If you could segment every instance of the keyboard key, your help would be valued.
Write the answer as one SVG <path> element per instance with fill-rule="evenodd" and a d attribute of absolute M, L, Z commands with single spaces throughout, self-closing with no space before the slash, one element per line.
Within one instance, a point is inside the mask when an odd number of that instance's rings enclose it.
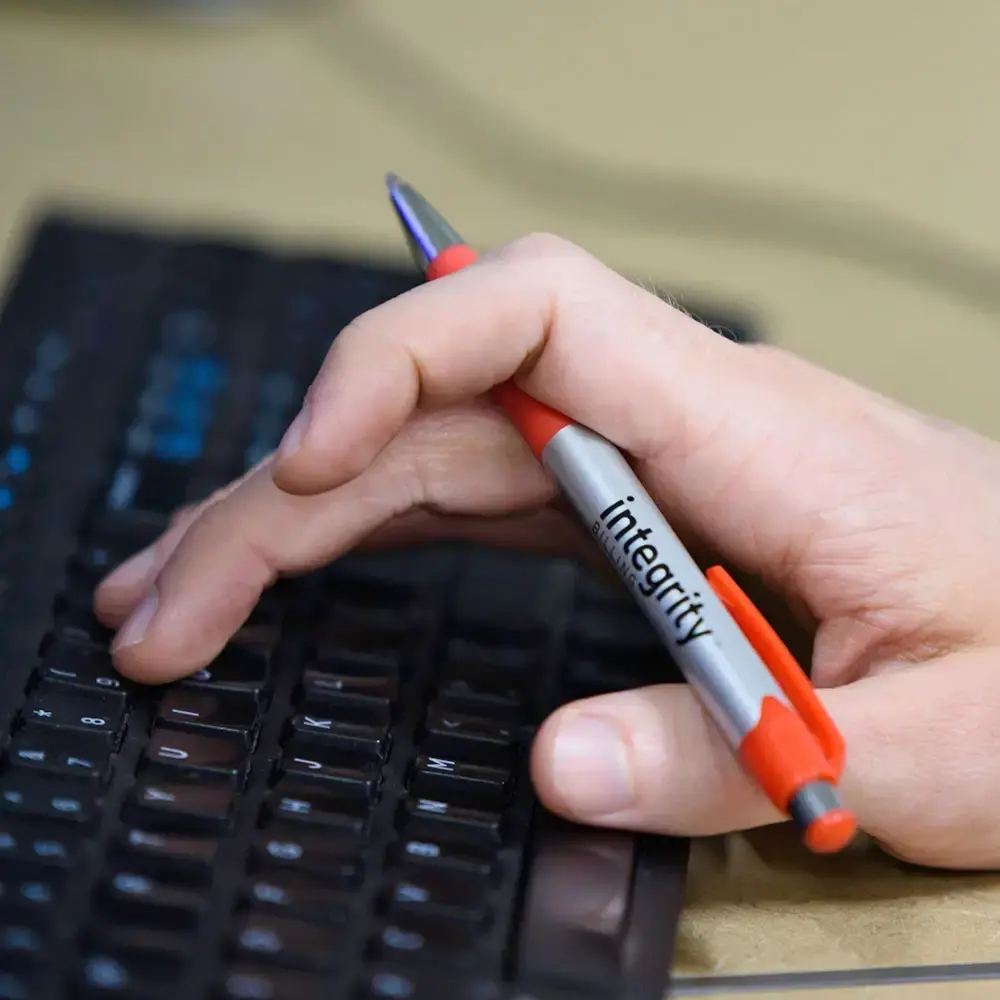
<path fill-rule="evenodd" d="M 347 621 L 325 621 L 318 626 L 309 658 L 311 662 L 326 664 L 326 670 L 336 664 L 346 665 L 351 664 L 366 665 L 375 670 L 398 673 L 404 667 L 410 640 L 407 634 L 372 627 Z"/>
<path fill-rule="evenodd" d="M 496 985 L 488 981 L 469 981 L 464 975 L 457 981 L 445 979 L 437 972 L 426 970 L 415 971 L 411 969 L 389 969 L 383 968 L 368 975 L 361 984 L 357 1000 L 439 1000 L 443 998 L 450 1000 L 500 1000 L 501 994 Z"/>
<path fill-rule="evenodd" d="M 305 697 L 315 704 L 323 702 L 343 705 L 349 708 L 355 704 L 367 705 L 366 699 L 374 699 L 382 704 L 386 713 L 398 697 L 398 675 L 395 668 L 378 662 L 325 660 L 309 667 L 304 672 L 302 686 Z"/>
<path fill-rule="evenodd" d="M 12 912 L 35 914 L 37 919 L 52 920 L 55 909 L 63 895 L 63 881 L 57 872 L 27 876 L 24 872 L 4 874 L 0 877 L 0 904 L 6 914 Z"/>
<path fill-rule="evenodd" d="M 438 704 L 452 711 L 499 719 L 513 723 L 524 715 L 524 703 L 519 689 L 510 685 L 502 678 L 497 678 L 487 672 L 485 676 L 468 675 L 460 669 L 454 669 L 450 677 L 446 672 L 438 686 Z"/>
<path fill-rule="evenodd" d="M 305 742 L 330 746 L 355 758 L 386 759 L 390 746 L 390 730 L 387 724 L 371 726 L 314 714 L 300 714 L 293 717 L 289 728 L 292 734 Z"/>
<path fill-rule="evenodd" d="M 209 838 L 157 832 L 132 827 L 123 833 L 118 844 L 118 849 L 125 861 L 166 881 L 181 881 L 203 884 L 210 883 L 221 845 L 219 841 Z"/>
<path fill-rule="evenodd" d="M 459 635 L 448 640 L 445 650 L 445 659 L 449 669 L 467 673 L 475 672 L 488 673 L 503 677 L 521 687 L 536 683 L 539 663 L 539 653 L 536 648 L 498 639 L 482 642 Z"/>
<path fill-rule="evenodd" d="M 206 900 L 195 891 L 185 888 L 179 888 L 162 883 L 147 875 L 125 869 L 112 874 L 102 887 L 102 894 L 107 913 L 122 923 L 136 922 L 147 926 L 194 930 L 206 905 Z"/>
<path fill-rule="evenodd" d="M 438 869 L 484 880 L 490 878 L 494 871 L 496 862 L 496 852 L 474 844 L 455 845 L 445 841 L 426 839 L 410 835 L 410 830 L 404 830 L 404 836 L 393 852 L 398 863 L 430 869 Z"/>
<path fill-rule="evenodd" d="M 373 946 L 377 957 L 383 960 L 407 963 L 415 962 L 440 963 L 468 968 L 476 966 L 476 928 L 459 924 L 445 924 L 410 917 L 405 920 L 392 921 L 384 925 L 378 933 Z"/>
<path fill-rule="evenodd" d="M 410 916 L 437 921 L 455 921 L 471 925 L 485 925 L 489 919 L 490 913 L 482 883 L 476 880 L 467 880 L 453 873 L 416 870 L 395 879 L 386 891 L 386 902 L 390 915 L 395 919 L 405 920 Z"/>
<path fill-rule="evenodd" d="M 213 996 L 219 1000 L 327 1000 L 330 996 L 330 986 L 328 977 L 283 969 L 264 969 L 248 965 L 237 965 L 229 969 Z"/>
<path fill-rule="evenodd" d="M 267 687 L 269 676 L 267 657 L 258 651 L 230 643 L 212 662 L 189 677 L 182 679 L 179 683 L 180 689 L 212 693 L 224 692 L 259 699 Z"/>
<path fill-rule="evenodd" d="M 509 635 L 513 634 L 530 641 L 543 636 L 562 609 L 569 595 L 575 573 L 567 567 L 521 554 L 492 550 L 480 550 L 470 554 L 464 562 L 455 585 L 454 602 L 450 608 L 452 622 L 464 631 L 485 631 Z"/>
<path fill-rule="evenodd" d="M 362 804 L 337 794 L 331 794 L 321 787 L 304 787 L 300 781 L 292 784 L 282 780 L 267 800 L 267 810 L 273 819 L 332 828 L 357 837 L 364 837 L 368 824 L 367 809 Z"/>
<path fill-rule="evenodd" d="M 88 782 L 95 786 L 103 784 L 109 776 L 112 756 L 110 747 L 100 739 L 92 739 L 89 734 L 71 733 L 61 730 L 50 732 L 32 727 L 18 732 L 7 751 L 7 759 L 11 768 L 37 772 L 53 776 L 75 779 Z"/>
<path fill-rule="evenodd" d="M 99 800 L 92 792 L 59 783 L 43 783 L 35 779 L 33 775 L 26 776 L 21 772 L 13 772 L 0 783 L 0 811 L 6 815 L 45 820 L 52 820 L 83 826 L 93 823 L 98 814 Z"/>
<path fill-rule="evenodd" d="M 331 728 L 335 722 L 340 721 L 381 729 L 389 725 L 391 714 L 389 704 L 383 700 L 361 696 L 346 697 L 342 695 L 337 701 L 323 696 L 303 699 L 298 706 L 303 727 L 320 727 Z"/>
<path fill-rule="evenodd" d="M 443 703 L 447 698 L 489 704 L 500 718 L 513 718 L 524 711 L 526 691 L 537 682 L 537 675 L 530 670 L 511 670 L 491 664 L 483 664 L 470 660 L 446 661 L 440 669 L 439 692 Z"/>
<path fill-rule="evenodd" d="M 270 962 L 304 968 L 330 969 L 335 963 L 337 941 L 341 933 L 339 928 L 326 927 L 264 914 L 250 913 L 238 920 L 235 930 L 234 945 L 236 953 L 251 961 Z"/>
<path fill-rule="evenodd" d="M 409 831 L 415 836 L 426 835 L 432 840 L 442 839 L 454 843 L 465 843 L 470 841 L 488 846 L 499 846 L 502 839 L 502 817 L 499 813 L 459 806 L 444 801 L 424 798 L 409 799 L 404 806 L 404 817 Z"/>
<path fill-rule="evenodd" d="M 157 712 L 158 723 L 169 728 L 198 730 L 210 735 L 229 736 L 239 739 L 248 746 L 253 745 L 253 735 L 258 717 L 255 703 L 243 697 L 178 689 L 169 691 L 164 695 Z"/>
<path fill-rule="evenodd" d="M 198 784 L 168 783 L 142 783 L 132 791 L 125 808 L 126 819 L 144 825 L 151 825 L 158 831 L 182 832 L 195 831 L 225 832 L 231 826 L 235 797 L 228 788 Z"/>
<path fill-rule="evenodd" d="M 180 976 L 189 961 L 192 941 L 188 935 L 174 931 L 128 925 L 97 924 L 88 928 L 86 936 L 93 949 L 130 967 L 140 969 L 147 985 L 153 981 Z"/>
<path fill-rule="evenodd" d="M 247 751 L 241 744 L 233 740 L 200 735 L 196 733 L 156 729 L 153 734 L 144 752 L 144 758 L 148 765 L 163 770 L 218 776 L 237 782 L 243 777 L 247 763 Z"/>
<path fill-rule="evenodd" d="M 363 859 L 354 841 L 331 838 L 325 830 L 310 831 L 297 824 L 274 824 L 259 833 L 252 846 L 251 865 L 255 872 L 271 872 L 279 870 L 300 873 L 317 879 L 324 884 L 356 886 L 362 881 L 364 870 Z"/>
<path fill-rule="evenodd" d="M 410 786 L 415 795 L 425 798 L 437 799 L 451 802 L 502 807 L 508 800 L 511 792 L 513 780 L 511 772 L 505 769 L 466 763 L 450 758 L 443 758 L 422 754 L 416 760 L 411 777 Z"/>
<path fill-rule="evenodd" d="M 661 657 L 665 656 L 662 644 L 641 611 L 633 604 L 620 607 L 612 606 L 586 608 L 585 613 L 574 614 L 568 626 L 566 640 L 568 645 L 576 652 L 599 651 L 607 653 L 624 653 L 628 656 L 656 655 Z"/>
<path fill-rule="evenodd" d="M 292 742 L 279 764 L 280 773 L 290 779 L 306 779 L 320 783 L 325 790 L 342 797 L 366 803 L 374 801 L 377 797 L 380 784 L 380 766 L 376 763 L 368 763 L 359 767 L 345 766 L 342 755 L 334 748 Z"/>
<path fill-rule="evenodd" d="M 63 635 L 87 642 L 100 649 L 107 649 L 114 637 L 114 632 L 99 621 L 89 605 L 82 606 L 68 601 L 64 598 L 57 598 L 55 605 L 55 635 Z"/>
<path fill-rule="evenodd" d="M 36 920 L 30 915 L 26 914 L 15 918 L 6 918 L 0 921 L 0 964 L 7 965 L 14 963 L 34 963 L 44 960 L 49 946 L 49 934 L 47 928 L 48 920 Z"/>
<path fill-rule="evenodd" d="M 51 689 L 58 690 L 59 685 L 76 690 L 110 697 L 116 694 L 124 701 L 128 690 L 127 683 L 115 671 L 108 654 L 91 646 L 60 640 L 56 640 L 46 651 L 45 658 L 37 670 L 38 678 Z"/>
<path fill-rule="evenodd" d="M 635 888 L 636 837 L 626 832 L 585 828 L 543 814 L 534 832 L 532 861 L 524 889 L 522 919 L 517 931 L 516 966 L 528 992 L 551 983 L 559 983 L 571 995 L 587 989 L 613 994 L 621 988 L 622 966 L 628 962 L 625 940 Z M 663 881 L 659 917 L 669 928 L 672 913 L 677 913 L 684 894 L 684 875 L 673 883 Z"/>
<path fill-rule="evenodd" d="M 125 720 L 125 711 L 121 702 L 115 697 L 102 697 L 82 695 L 67 692 L 57 686 L 43 685 L 34 692 L 22 711 L 22 718 L 26 726 L 55 731 L 67 731 L 87 733 L 100 738 L 110 747 L 117 745 Z"/>
<path fill-rule="evenodd" d="M 429 709 L 425 724 L 426 737 L 421 741 L 421 749 L 428 754 L 485 763 L 510 764 L 516 747 L 517 733 L 512 724 L 492 719 L 449 710 L 446 706 L 435 704 Z"/>
<path fill-rule="evenodd" d="M 253 878 L 244 889 L 243 902 L 252 909 L 271 912 L 278 915 L 315 923 L 342 923 L 348 919 L 351 907 L 351 897 L 349 893 L 325 885 L 315 878 L 305 874 L 275 872 Z"/>
<path fill-rule="evenodd" d="M 84 998 L 112 997 L 134 1000 L 150 996 L 147 990 L 151 985 L 148 971 L 141 959 L 128 959 L 99 951 L 93 951 L 83 957 L 79 978 L 79 987 Z M 153 996 L 163 996 L 161 992 Z"/>
<path fill-rule="evenodd" d="M 145 544 L 124 544 L 108 536 L 109 544 L 84 544 L 67 560 L 67 574 L 69 579 L 83 590 L 88 589 L 93 591 L 104 577 L 134 553 L 145 547 Z"/>
<path fill-rule="evenodd" d="M 66 827 L 42 827 L 37 824 L 0 821 L 0 862 L 6 862 L 15 867 L 26 863 L 36 867 L 48 867 L 66 870 L 71 869 L 79 862 L 86 852 L 88 845 L 78 832 Z"/>

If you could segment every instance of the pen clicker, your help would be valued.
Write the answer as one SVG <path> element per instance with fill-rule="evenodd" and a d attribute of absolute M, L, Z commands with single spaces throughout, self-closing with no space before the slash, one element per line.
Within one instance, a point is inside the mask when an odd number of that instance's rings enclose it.
<path fill-rule="evenodd" d="M 704 574 L 675 534 L 618 449 L 602 437 L 534 399 L 510 382 L 494 388 L 493 399 L 506 413 L 538 459 L 549 470 L 638 603 L 689 684 L 747 772 L 779 810 L 797 823 L 810 850 L 822 853 L 838 851 L 850 842 L 858 828 L 853 814 L 842 805 L 836 786 L 843 771 L 845 751 L 842 737 L 801 668 L 769 624 L 723 568 L 715 565 Z M 392 174 L 386 182 L 413 256 L 429 281 L 455 272 L 476 261 L 476 254 L 421 194 Z"/>

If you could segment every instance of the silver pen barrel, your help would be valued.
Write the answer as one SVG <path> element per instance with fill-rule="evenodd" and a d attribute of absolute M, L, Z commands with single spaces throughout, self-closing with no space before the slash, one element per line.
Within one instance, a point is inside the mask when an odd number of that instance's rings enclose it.
<path fill-rule="evenodd" d="M 553 436 L 542 454 L 543 464 L 552 472 L 589 531 L 633 595 L 648 620 L 732 747 L 738 750 L 744 737 L 758 724 L 764 698 L 770 697 L 788 705 L 786 696 L 715 593 L 700 568 L 682 544 L 619 451 L 602 437 L 580 426 L 569 425 Z"/>

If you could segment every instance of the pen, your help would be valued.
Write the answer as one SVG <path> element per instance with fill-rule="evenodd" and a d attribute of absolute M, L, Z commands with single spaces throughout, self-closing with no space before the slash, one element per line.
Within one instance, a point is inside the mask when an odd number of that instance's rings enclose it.
<path fill-rule="evenodd" d="M 766 620 L 720 565 L 701 572 L 617 448 L 604 438 L 529 396 L 510 381 L 494 388 L 491 395 L 559 485 L 623 581 L 743 767 L 775 806 L 798 825 L 806 846 L 818 854 L 840 851 L 852 840 L 858 827 L 854 816 L 842 803 L 836 786 L 844 768 L 845 743 L 804 672 Z M 442 216 L 411 186 L 391 173 L 386 178 L 390 197 L 414 259 L 428 281 L 451 274 L 476 261 L 476 254 Z"/>

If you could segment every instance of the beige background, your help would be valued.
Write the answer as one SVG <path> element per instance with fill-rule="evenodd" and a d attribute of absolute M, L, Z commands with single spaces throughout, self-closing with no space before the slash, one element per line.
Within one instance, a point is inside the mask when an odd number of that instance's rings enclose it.
<path fill-rule="evenodd" d="M 540 228 L 561 232 L 635 278 L 749 311 L 767 338 L 923 408 L 1000 436 L 1000 192 L 997 182 L 1000 5 L 984 0 L 919 5 L 905 0 L 841 0 L 836 4 L 557 0 L 328 2 L 257 25 L 197 30 L 145 19 L 51 16 L 29 1 L 0 4 L 0 225 L 6 267 L 34 210 L 51 200 L 137 213 L 170 225 L 212 225 L 278 241 L 361 245 L 405 259 L 394 220 L 385 203 L 380 175 L 391 168 L 414 180 L 482 247 Z M 771 832 L 696 845 L 687 913 L 678 948 L 678 973 L 701 975 L 987 960 L 1000 957 L 1000 881 L 905 872 L 870 850 L 824 863 L 809 859 Z M 995 995 L 996 983 L 856 990 L 878 1000 L 948 996 L 963 1000 Z"/>

